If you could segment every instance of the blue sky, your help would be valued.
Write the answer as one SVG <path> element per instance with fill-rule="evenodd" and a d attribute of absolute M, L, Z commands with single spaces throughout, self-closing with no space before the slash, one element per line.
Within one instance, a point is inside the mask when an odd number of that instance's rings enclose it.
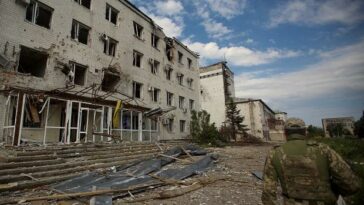
<path fill-rule="evenodd" d="M 309 124 L 321 126 L 321 118 L 328 117 L 353 116 L 357 119 L 361 116 L 364 109 L 364 0 L 220 0 L 131 0 L 134 4 L 146 13 L 160 25 L 168 36 L 176 37 L 186 44 L 189 48 L 201 54 L 200 65 L 207 65 L 226 59 L 229 66 L 235 74 L 236 97 L 262 98 L 274 110 L 286 111 L 292 117 L 301 117 Z"/>

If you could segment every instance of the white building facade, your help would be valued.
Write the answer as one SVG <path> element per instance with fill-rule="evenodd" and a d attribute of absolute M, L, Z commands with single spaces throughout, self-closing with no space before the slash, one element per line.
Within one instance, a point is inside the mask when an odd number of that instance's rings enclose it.
<path fill-rule="evenodd" d="M 0 1 L 0 123 L 0 140 L 17 146 L 22 141 L 29 141 L 46 144 L 51 143 L 95 142 L 116 139 L 136 141 L 147 141 L 183 139 L 189 136 L 190 110 L 200 110 L 200 93 L 198 55 L 176 39 L 167 37 L 154 21 L 129 2 L 125 0 L 67 0 L 61 1 L 45 0 L 15 1 Z"/>
<path fill-rule="evenodd" d="M 234 98 L 235 96 L 234 78 L 234 74 L 228 67 L 226 62 L 220 62 L 215 64 L 205 67 L 200 68 L 200 78 L 201 94 L 200 98 L 201 102 L 201 109 L 205 110 L 211 114 L 210 119 L 219 129 L 223 125 L 226 120 L 226 104 L 230 98 Z"/>

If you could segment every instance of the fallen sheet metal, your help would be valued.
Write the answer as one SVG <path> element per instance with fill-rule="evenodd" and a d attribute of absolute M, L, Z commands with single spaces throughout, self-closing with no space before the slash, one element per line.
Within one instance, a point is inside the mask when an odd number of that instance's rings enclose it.
<path fill-rule="evenodd" d="M 255 176 L 257 179 L 262 180 L 263 180 L 263 173 L 260 171 L 254 171 L 252 172 L 251 172 L 253 176 Z"/>
<path fill-rule="evenodd" d="M 53 186 L 54 189 L 69 193 L 76 192 L 84 192 L 91 191 L 93 187 L 97 187 L 97 189 L 122 189 L 141 184 L 156 184 L 160 181 L 148 175 L 149 174 L 154 172 L 156 176 L 163 178 L 170 179 L 181 180 L 203 171 L 212 166 L 217 157 L 214 155 L 207 155 L 201 159 L 180 169 L 167 169 L 161 170 L 163 166 L 164 166 L 176 160 L 175 159 L 163 156 L 152 159 L 142 161 L 128 166 L 116 168 L 117 172 L 112 172 L 105 175 L 97 172 L 91 172 L 83 174 L 78 177 L 57 184 Z M 163 154 L 167 156 L 177 157 L 185 153 L 181 147 L 175 147 Z M 202 154 L 204 150 L 196 146 L 186 146 L 183 148 L 192 154 L 195 150 L 197 154 Z M 108 197 L 100 197 L 97 201 L 102 204 L 103 203 L 108 204 L 108 201 L 102 201 L 108 199 Z M 144 191 L 148 188 L 138 190 L 138 192 Z M 125 195 L 120 195 L 117 197 L 121 197 Z"/>

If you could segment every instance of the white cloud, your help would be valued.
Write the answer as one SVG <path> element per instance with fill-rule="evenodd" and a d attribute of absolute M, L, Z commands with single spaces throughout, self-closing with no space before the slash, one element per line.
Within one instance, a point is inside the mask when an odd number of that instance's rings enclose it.
<path fill-rule="evenodd" d="M 203 63 L 207 60 L 222 60 L 226 58 L 227 61 L 233 65 L 238 66 L 252 66 L 266 64 L 270 63 L 278 59 L 294 57 L 299 55 L 300 53 L 295 51 L 274 49 L 273 48 L 265 50 L 266 51 L 253 50 L 246 47 L 241 46 L 223 47 L 219 47 L 217 43 L 213 42 L 206 43 L 194 42 L 185 41 L 184 43 L 192 50 L 199 53 Z"/>
<path fill-rule="evenodd" d="M 166 0 L 162 1 L 158 1 L 154 2 L 155 7 L 156 11 L 157 12 L 162 15 L 170 15 L 168 16 L 176 15 L 180 14 L 183 10 L 184 8 L 181 2 L 180 1 L 172 0 Z"/>
<path fill-rule="evenodd" d="M 225 18 L 230 19 L 238 15 L 242 14 L 246 6 L 247 2 L 247 0 L 207 0 L 209 7 L 212 11 L 216 12 L 221 16 Z"/>
<path fill-rule="evenodd" d="M 220 38 L 232 32 L 232 30 L 231 30 L 225 26 L 221 23 L 217 22 L 213 20 L 204 20 L 202 24 L 204 27 L 206 32 L 213 38 Z"/>
<path fill-rule="evenodd" d="M 165 14 L 159 13 L 159 15 L 155 15 L 154 13 L 155 9 L 156 8 L 149 5 L 146 6 L 148 7 L 140 7 L 141 12 L 142 11 L 152 19 L 153 19 L 158 26 L 162 27 L 163 30 L 166 35 L 170 37 L 181 37 L 182 34 L 184 29 L 184 23 L 183 19 L 180 15 L 176 15 L 172 17 L 166 16 Z"/>
<path fill-rule="evenodd" d="M 222 23 L 215 20 L 210 13 L 211 9 L 210 11 L 208 4 L 204 2 L 200 1 L 194 1 L 193 3 L 196 9 L 197 13 L 197 15 L 201 17 L 202 18 L 202 22 L 201 23 L 209 37 L 217 39 L 228 39 L 231 35 L 229 34 L 232 34 L 232 30 L 230 29 Z"/>
<path fill-rule="evenodd" d="M 251 44 L 255 42 L 253 39 L 249 38 L 245 41 L 247 44 Z"/>
<path fill-rule="evenodd" d="M 317 63 L 304 68 L 298 71 L 287 73 L 273 75 L 261 78 L 254 73 L 242 74 L 236 77 L 235 81 L 236 95 L 242 97 L 264 98 L 271 102 L 278 101 L 282 102 L 296 100 L 303 100 L 314 99 L 320 97 L 324 97 L 328 95 L 337 95 L 340 93 L 345 93 L 354 91 L 364 93 L 364 60 L 363 56 L 364 50 L 364 40 L 358 44 L 345 47 L 321 54 L 321 61 Z"/>
<path fill-rule="evenodd" d="M 291 23 L 295 24 L 318 25 L 326 24 L 331 23 L 340 23 L 346 25 L 351 25 L 363 20 L 364 19 L 363 6 L 364 6 L 363 1 L 359 0 L 323 0 L 319 1 L 315 0 L 292 0 L 278 7 L 271 12 L 270 18 L 269 27 L 275 27 L 281 24 Z"/>

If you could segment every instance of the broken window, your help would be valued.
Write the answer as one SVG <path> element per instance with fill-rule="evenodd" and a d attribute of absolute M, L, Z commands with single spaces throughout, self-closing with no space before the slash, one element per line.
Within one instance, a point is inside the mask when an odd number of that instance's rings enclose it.
<path fill-rule="evenodd" d="M 72 23 L 71 38 L 78 41 L 79 42 L 87 45 L 88 41 L 90 28 L 87 26 L 75 20 L 74 19 Z"/>
<path fill-rule="evenodd" d="M 142 38 L 142 34 L 143 28 L 142 26 L 135 22 L 133 22 L 134 32 L 134 36 L 140 39 Z"/>
<path fill-rule="evenodd" d="M 150 89 L 151 94 L 151 98 L 153 102 L 157 102 L 159 101 L 159 97 L 160 89 L 152 87 Z"/>
<path fill-rule="evenodd" d="M 193 87 L 193 79 L 191 78 L 189 78 L 187 79 L 188 87 L 192 89 Z"/>
<path fill-rule="evenodd" d="M 186 121 L 184 120 L 180 120 L 180 131 L 181 133 L 185 132 L 185 127 Z"/>
<path fill-rule="evenodd" d="M 189 58 L 187 58 L 188 62 L 188 68 L 191 69 L 192 67 L 192 60 Z"/>
<path fill-rule="evenodd" d="M 183 64 L 182 59 L 183 61 L 183 54 L 182 53 L 178 51 L 178 62 L 182 64 Z"/>
<path fill-rule="evenodd" d="M 91 0 L 74 0 L 74 1 L 83 6 L 86 8 L 90 9 L 91 4 Z"/>
<path fill-rule="evenodd" d="M 115 56 L 117 44 L 118 42 L 115 40 L 109 37 L 106 37 L 104 40 L 104 53 L 107 55 L 111 56 Z"/>
<path fill-rule="evenodd" d="M 168 119 L 168 127 L 167 127 L 169 132 L 173 132 L 174 122 L 174 120 L 172 119 Z"/>
<path fill-rule="evenodd" d="M 141 63 L 143 55 L 143 54 L 139 52 L 134 50 L 133 53 L 133 66 L 139 67 L 139 68 L 141 67 Z"/>
<path fill-rule="evenodd" d="M 190 99 L 189 102 L 189 106 L 190 110 L 194 110 L 194 100 Z"/>
<path fill-rule="evenodd" d="M 134 81 L 133 84 L 133 97 L 136 98 L 140 99 L 142 95 L 142 84 Z"/>
<path fill-rule="evenodd" d="M 185 101 L 184 103 L 185 99 L 185 98 L 181 96 L 179 96 L 179 107 L 180 109 L 184 109 L 184 105 Z"/>
<path fill-rule="evenodd" d="M 165 70 L 166 74 L 166 78 L 167 80 L 171 80 L 171 77 L 173 69 L 171 67 L 167 67 Z"/>
<path fill-rule="evenodd" d="M 71 71 L 73 72 L 73 76 L 74 76 L 71 82 L 74 84 L 82 86 L 85 85 L 86 80 L 87 66 L 82 65 L 72 62 L 71 63 Z"/>
<path fill-rule="evenodd" d="M 107 72 L 104 73 L 104 77 L 102 81 L 101 87 L 102 91 L 109 92 L 110 92 L 114 91 L 116 86 L 119 82 L 120 80 L 120 76 L 117 74 L 105 71 Z"/>
<path fill-rule="evenodd" d="M 39 114 L 39 110 L 40 111 L 42 107 L 42 103 L 39 102 L 37 98 L 33 97 L 28 97 L 25 103 L 24 111 L 23 126 L 23 127 L 32 128 L 40 128 L 42 125 L 42 115 Z"/>
<path fill-rule="evenodd" d="M 173 46 L 173 42 L 174 42 L 172 38 L 165 37 L 167 38 L 165 38 L 166 48 L 166 55 L 168 60 L 171 61 L 172 61 L 174 57 Z"/>
<path fill-rule="evenodd" d="M 183 85 L 183 81 L 184 75 L 180 73 L 178 73 L 177 76 L 177 78 L 179 85 Z"/>
<path fill-rule="evenodd" d="M 166 93 L 167 99 L 167 105 L 169 106 L 173 106 L 173 98 L 174 94 L 167 91 L 167 95 Z"/>
<path fill-rule="evenodd" d="M 27 47 L 21 46 L 20 56 L 18 68 L 18 72 L 23 73 L 28 73 L 32 75 L 33 76 L 39 77 L 43 77 L 47 66 L 47 62 L 48 56 L 47 54 Z"/>
<path fill-rule="evenodd" d="M 49 29 L 52 17 L 53 10 L 51 7 L 47 6 L 44 4 L 37 1 L 31 0 L 27 7 L 26 14 L 26 20 L 28 20 L 28 21 L 38 25 Z"/>
<path fill-rule="evenodd" d="M 107 20 L 112 23 L 116 25 L 117 24 L 117 20 L 119 11 L 114 8 L 111 6 L 107 4 L 106 5 L 106 20 Z"/>
<path fill-rule="evenodd" d="M 156 75 L 158 72 L 159 66 L 160 64 L 161 63 L 156 60 L 150 59 L 151 73 Z"/>
<path fill-rule="evenodd" d="M 151 41 L 152 47 L 159 49 L 158 48 L 159 37 L 152 33 L 151 36 Z"/>

